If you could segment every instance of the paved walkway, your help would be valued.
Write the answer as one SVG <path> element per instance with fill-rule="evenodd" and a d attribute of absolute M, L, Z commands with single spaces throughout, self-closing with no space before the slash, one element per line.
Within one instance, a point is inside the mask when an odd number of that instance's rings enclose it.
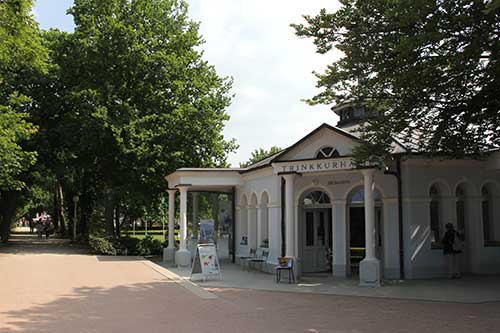
<path fill-rule="evenodd" d="M 2 249 L 0 255 L 0 333 L 24 332 L 51 333 L 110 332 L 232 332 L 409 332 L 493 332 L 500 326 L 500 303 L 478 304 L 445 303 L 312 294 L 306 293 L 273 292 L 244 289 L 211 287 L 204 289 L 178 278 L 169 271 L 141 258 L 135 257 L 104 257 L 85 254 L 79 249 L 57 245 L 58 241 L 53 241 L 55 249 L 47 242 L 37 248 L 30 240 L 28 245 L 20 241 L 14 245 Z M 229 277 L 226 269 L 224 277 Z"/>
<path fill-rule="evenodd" d="M 193 281 L 201 287 L 232 288 L 320 294 L 333 295 L 356 296 L 434 301 L 471 303 L 500 302 L 500 276 L 465 276 L 461 279 L 454 280 L 444 279 L 413 280 L 399 281 L 386 281 L 383 286 L 376 288 L 359 287 L 357 279 L 351 279 L 335 278 L 328 274 L 305 275 L 297 284 L 276 283 L 273 275 L 262 273 L 254 270 L 248 271 L 235 264 L 223 262 L 221 268 L 223 279 L 219 280 L 216 276 L 203 283 L 201 275 L 193 275 Z M 190 269 L 174 267 L 158 262 L 172 272 L 187 280 L 191 278 Z"/>

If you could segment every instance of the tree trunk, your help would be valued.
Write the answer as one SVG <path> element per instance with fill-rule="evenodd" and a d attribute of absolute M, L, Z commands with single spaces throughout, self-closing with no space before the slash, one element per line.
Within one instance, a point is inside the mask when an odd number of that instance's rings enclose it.
<path fill-rule="evenodd" d="M 120 238 L 121 236 L 120 216 L 120 204 L 117 204 L 115 210 L 115 228 L 117 237 Z"/>
<path fill-rule="evenodd" d="M 0 238 L 3 243 L 7 243 L 10 236 L 10 232 L 12 221 L 17 207 L 16 206 L 21 192 L 15 191 L 4 191 L 0 193 Z"/>
<path fill-rule="evenodd" d="M 57 187 L 56 187 L 53 192 L 53 204 L 52 221 L 54 226 L 54 230 L 59 230 L 59 217 L 58 202 Z"/>
<path fill-rule="evenodd" d="M 115 238 L 114 217 L 114 205 L 112 197 L 111 193 L 110 195 L 109 193 L 105 200 L 105 211 L 104 213 L 105 217 L 106 235 L 111 238 Z"/>
<path fill-rule="evenodd" d="M 57 185 L 58 203 L 58 217 L 60 225 L 60 230 L 61 236 L 65 237 L 66 235 L 66 215 L 64 203 L 64 196 L 62 184 L 59 181 Z"/>
<path fill-rule="evenodd" d="M 89 230 L 90 218 L 92 211 L 91 207 L 91 203 L 88 197 L 89 196 L 83 195 L 80 201 L 81 203 L 79 207 L 80 211 L 80 222 L 78 230 L 79 234 L 80 234 L 82 239 L 87 240 L 88 238 Z"/>

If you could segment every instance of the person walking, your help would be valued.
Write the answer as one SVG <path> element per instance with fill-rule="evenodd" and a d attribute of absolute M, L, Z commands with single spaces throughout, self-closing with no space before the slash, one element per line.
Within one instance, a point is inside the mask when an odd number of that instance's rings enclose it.
<path fill-rule="evenodd" d="M 50 235 L 52 228 L 52 224 L 50 219 L 48 218 L 45 222 L 44 229 L 46 238 L 47 240 L 50 236 Z"/>
<path fill-rule="evenodd" d="M 458 255 L 463 252 L 460 248 L 461 236 L 455 229 L 453 223 L 448 223 L 444 226 L 446 227 L 446 231 L 442 241 L 443 247 L 443 253 L 446 258 L 448 266 L 448 277 L 451 279 L 460 278 L 461 274 L 459 268 L 458 259 Z"/>
<path fill-rule="evenodd" d="M 43 231 L 43 227 L 44 227 L 42 222 L 40 218 L 37 222 L 36 226 L 38 239 L 42 239 Z"/>

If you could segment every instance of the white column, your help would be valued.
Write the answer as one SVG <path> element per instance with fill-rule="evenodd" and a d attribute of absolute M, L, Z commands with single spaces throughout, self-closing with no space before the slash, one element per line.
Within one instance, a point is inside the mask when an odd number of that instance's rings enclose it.
<path fill-rule="evenodd" d="M 295 174 L 287 174 L 283 176 L 285 180 L 285 245 L 286 249 L 285 253 L 287 257 L 294 257 L 295 251 L 295 238 L 294 231 L 295 227 L 294 218 L 295 213 L 294 206 L 294 186 Z"/>
<path fill-rule="evenodd" d="M 191 263 L 191 255 L 187 248 L 187 194 L 188 186 L 179 186 L 180 196 L 180 242 L 179 249 L 175 255 L 175 263 L 179 266 L 189 266 Z"/>
<path fill-rule="evenodd" d="M 192 216 L 193 220 L 192 225 L 192 230 L 193 238 L 198 238 L 199 223 L 198 219 L 199 211 L 199 193 L 197 192 L 192 192 Z"/>
<path fill-rule="evenodd" d="M 178 190 L 172 189 L 168 189 L 168 211 L 169 215 L 168 224 L 168 248 L 164 249 L 164 253 L 163 260 L 167 262 L 167 261 L 172 262 L 175 258 L 175 240 L 174 236 L 175 232 L 175 195 Z"/>
<path fill-rule="evenodd" d="M 332 208 L 332 247 L 332 262 L 333 276 L 346 277 L 348 274 L 350 267 L 348 266 L 347 253 L 349 247 L 347 243 L 346 207 L 346 200 L 334 200 Z"/>
<path fill-rule="evenodd" d="M 374 189 L 373 175 L 375 171 L 374 169 L 365 169 L 360 172 L 362 172 L 364 180 L 364 188 L 365 228 L 365 246 L 366 254 L 364 259 L 360 263 L 360 285 L 365 286 L 380 286 L 380 263 L 376 256 L 375 248 L 376 242 L 375 231 L 375 217 L 373 193 Z"/>
<path fill-rule="evenodd" d="M 262 244 L 262 219 L 263 209 L 260 205 L 258 206 L 257 207 L 257 247 L 260 247 Z"/>
<path fill-rule="evenodd" d="M 252 205 L 248 205 L 247 208 L 247 245 L 248 250 L 252 249 L 256 250 L 258 245 L 257 243 L 256 226 L 257 221 L 256 220 L 256 207 Z"/>
<path fill-rule="evenodd" d="M 272 262 L 277 263 L 277 258 L 281 256 L 281 240 L 282 242 L 281 233 L 281 209 L 280 202 L 272 204 L 271 202 L 269 209 L 268 221 L 269 229 L 269 233 L 268 237 L 269 241 L 269 260 Z"/>

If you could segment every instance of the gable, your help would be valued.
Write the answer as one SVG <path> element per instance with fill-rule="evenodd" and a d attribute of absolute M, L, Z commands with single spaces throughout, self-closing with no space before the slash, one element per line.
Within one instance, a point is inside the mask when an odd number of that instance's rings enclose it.
<path fill-rule="evenodd" d="M 287 149 L 274 160 L 275 162 L 282 161 L 298 160 L 311 159 L 315 159 L 319 150 L 325 147 L 332 147 L 337 150 L 340 156 L 348 156 L 352 155 L 352 149 L 357 143 L 357 138 L 350 134 L 339 129 L 324 124 Z"/>

